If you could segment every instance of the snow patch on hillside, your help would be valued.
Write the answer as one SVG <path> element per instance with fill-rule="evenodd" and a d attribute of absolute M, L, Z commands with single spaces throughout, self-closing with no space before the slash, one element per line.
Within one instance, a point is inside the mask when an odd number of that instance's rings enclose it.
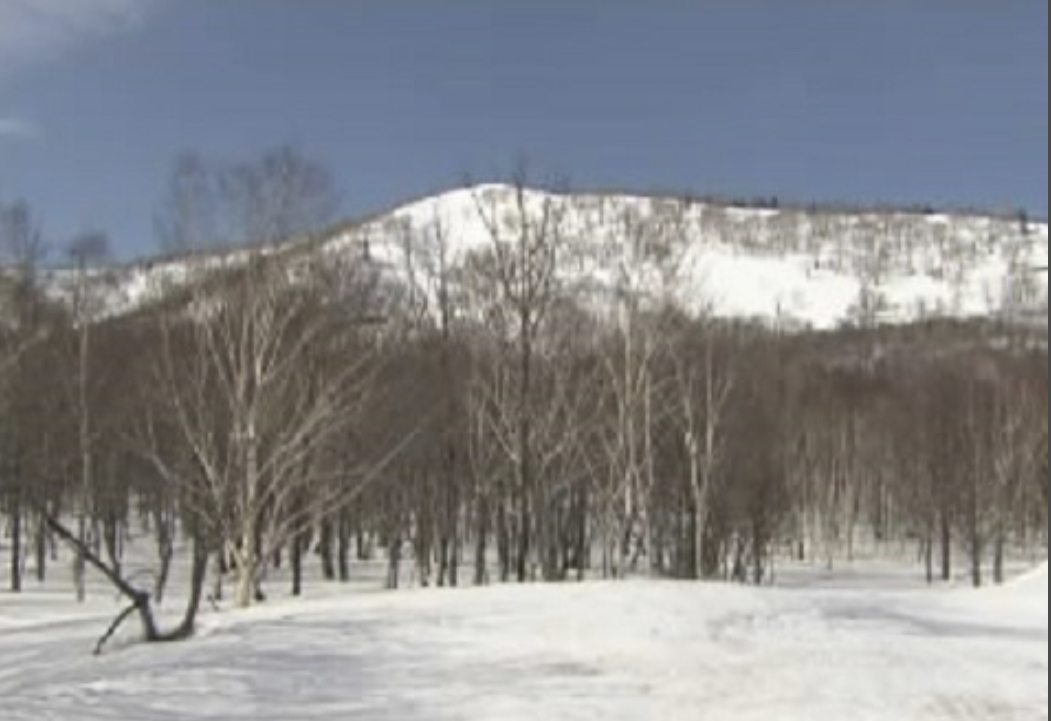
<path fill-rule="evenodd" d="M 553 194 L 529 190 L 520 198 L 513 187 L 493 185 L 454 191 L 414 203 L 331 240 L 327 251 L 344 254 L 367 246 L 369 256 L 401 280 L 434 285 L 439 255 L 447 268 L 461 265 L 466 257 L 492 247 L 494 235 L 512 241 L 522 229 L 520 203 L 535 219 L 547 212 L 559 220 L 560 238 L 569 249 L 561 267 L 563 279 L 609 298 L 628 287 L 655 302 L 670 300 L 689 311 L 821 329 L 861 323 L 900 323 L 935 317 L 986 317 L 1047 306 L 1047 276 L 1031 270 L 1047 261 L 1047 225 L 1000 218 L 892 213 L 863 213 L 735 208 L 663 198 Z M 651 255 L 632 246 L 633 238 L 646 234 L 661 253 Z"/>
<path fill-rule="evenodd" d="M 292 243 L 271 252 L 320 252 L 330 257 L 370 260 L 391 282 L 411 286 L 433 305 L 438 273 L 461 268 L 468 257 L 492 247 L 494 235 L 506 241 L 520 233 L 522 208 L 531 216 L 532 231 L 546 212 L 564 245 L 559 270 L 564 281 L 580 290 L 606 302 L 628 289 L 654 303 L 671 301 L 692 312 L 755 319 L 787 326 L 827 329 L 849 324 L 900 323 L 934 317 L 1047 316 L 1047 274 L 1032 271 L 1047 264 L 1048 225 L 1014 218 L 893 212 L 835 212 L 819 209 L 738 208 L 671 198 L 584 194 L 563 195 L 498 185 L 459 189 L 414 202 L 337 233 L 320 245 Z M 104 269 L 91 275 L 99 315 L 110 316 L 134 310 L 212 269 L 242 263 L 246 254 L 238 251 Z M 50 296 L 69 303 L 75 293 L 75 274 L 55 270 L 47 279 Z"/>

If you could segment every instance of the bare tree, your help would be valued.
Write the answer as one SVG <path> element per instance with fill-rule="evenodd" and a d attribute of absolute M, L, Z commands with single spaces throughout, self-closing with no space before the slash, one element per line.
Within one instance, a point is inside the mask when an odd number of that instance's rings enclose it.
<path fill-rule="evenodd" d="M 6 205 L 0 205 L 0 301 L 5 301 L 0 307 L 0 501 L 5 507 L 10 520 L 11 548 L 10 579 L 12 590 L 21 590 L 24 522 L 27 511 L 27 494 L 31 485 L 25 475 L 26 433 L 35 426 L 24 415 L 28 412 L 27 403 L 32 401 L 25 397 L 29 367 L 26 354 L 44 338 L 40 321 L 40 304 L 37 283 L 37 268 L 44 254 L 44 245 L 40 231 L 28 203 L 19 201 Z"/>
<path fill-rule="evenodd" d="M 731 347 L 730 339 L 721 339 L 713 323 L 702 320 L 682 331 L 673 351 L 676 397 L 682 418 L 684 446 L 686 450 L 691 519 L 690 574 L 695 578 L 714 575 L 717 570 L 715 549 L 711 547 L 709 527 L 711 520 L 713 501 L 726 453 L 726 417 L 734 383 L 733 358 L 725 351 Z"/>
<path fill-rule="evenodd" d="M 164 314 L 157 367 L 165 414 L 171 418 L 181 453 L 167 454 L 148 438 L 140 445 L 158 475 L 174 485 L 199 522 L 211 530 L 236 570 L 235 603 L 247 607 L 259 592 L 268 560 L 287 545 L 297 554 L 300 540 L 322 512 L 341 507 L 356 493 L 362 473 L 360 459 L 346 459 L 340 443 L 362 409 L 373 357 L 362 333 L 361 319 L 368 313 L 356 269 L 334 259 L 279 253 L 268 247 L 242 252 L 225 270 L 199 272 L 201 282 L 185 300 L 189 302 Z M 200 161 L 186 166 L 196 204 L 173 203 L 165 212 L 170 228 L 197 228 L 200 207 L 215 208 L 225 236 L 264 246 L 314 232 L 327 222 L 336 205 L 329 171 L 291 149 L 282 147 L 250 162 L 226 168 L 205 183 Z"/>
<path fill-rule="evenodd" d="M 231 237 L 250 245 L 264 245 L 296 239 L 318 231 L 331 222 L 340 203 L 332 174 L 327 167 L 309 159 L 294 147 L 284 146 L 265 152 L 257 161 L 237 164 L 224 170 L 219 176 L 218 186 L 223 203 L 223 217 L 229 224 Z"/>
<path fill-rule="evenodd" d="M 181 254 L 216 247 L 224 242 L 219 224 L 219 214 L 216 171 L 200 156 L 191 152 L 185 152 L 178 156 L 173 164 L 164 198 L 154 217 L 154 227 L 161 249 L 166 253 Z"/>
<path fill-rule="evenodd" d="M 492 427 L 501 430 L 499 438 L 513 469 L 512 516 L 515 524 L 514 573 L 521 582 L 529 580 L 536 539 L 539 485 L 538 414 L 537 410 L 539 342 L 544 325 L 559 293 L 558 258 L 565 245 L 564 206 L 555 196 L 533 193 L 528 187 L 524 171 L 519 171 L 508 198 L 485 192 L 474 195 L 477 213 L 489 236 L 490 246 L 471 260 L 490 329 L 495 333 L 501 348 L 501 365 L 494 379 L 501 401 L 488 406 L 501 414 Z"/>
<path fill-rule="evenodd" d="M 94 453 L 93 448 L 92 410 L 89 393 L 92 370 L 90 365 L 92 329 L 97 313 L 97 302 L 89 276 L 89 270 L 92 265 L 105 260 L 109 251 L 108 237 L 100 231 L 90 231 L 80 235 L 69 244 L 68 253 L 75 264 L 76 274 L 73 302 L 73 314 L 76 331 L 76 379 L 75 404 L 78 420 L 78 443 L 80 459 L 79 495 L 77 505 L 77 527 L 78 549 L 89 547 L 88 531 L 90 508 L 93 492 Z M 86 560 L 83 553 L 77 553 L 74 560 L 74 582 L 78 600 L 83 602 L 86 596 L 85 573 Z"/>
<path fill-rule="evenodd" d="M 192 152 L 182 153 L 174 162 L 165 193 L 154 217 L 155 231 L 163 251 L 174 253 L 186 253 L 233 245 L 261 246 L 289 240 L 315 232 L 331 222 L 340 204 L 332 174 L 326 166 L 310 159 L 294 146 L 281 146 L 265 152 L 256 160 L 226 164 L 211 162 Z"/>

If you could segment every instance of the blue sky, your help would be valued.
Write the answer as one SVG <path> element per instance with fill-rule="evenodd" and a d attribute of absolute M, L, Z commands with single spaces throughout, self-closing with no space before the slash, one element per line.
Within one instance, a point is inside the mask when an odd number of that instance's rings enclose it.
<path fill-rule="evenodd" d="M 609 187 L 816 200 L 1026 207 L 1034 214 L 1047 215 L 1047 3 L 1043 0 L 634 0 L 382 0 L 0 0 L 0 198 L 25 197 L 36 207 L 55 246 L 86 229 L 105 229 L 121 257 L 149 254 L 156 246 L 151 221 L 175 155 L 189 149 L 218 160 L 253 159 L 269 148 L 289 143 L 330 166 L 340 185 L 345 215 L 366 212 L 473 177 L 492 180 L 526 157 L 538 180 L 557 176 L 580 188 Z"/>

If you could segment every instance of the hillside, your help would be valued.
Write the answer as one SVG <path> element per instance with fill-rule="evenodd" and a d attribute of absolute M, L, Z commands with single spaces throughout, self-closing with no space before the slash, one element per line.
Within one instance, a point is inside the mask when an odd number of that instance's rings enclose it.
<path fill-rule="evenodd" d="M 426 299 L 440 267 L 452 277 L 470 256 L 492 247 L 494 235 L 509 239 L 526 226 L 540 227 L 559 245 L 558 266 L 561 279 L 597 310 L 609 306 L 603 300 L 629 293 L 656 302 L 671 301 L 694 314 L 704 310 L 717 316 L 757 319 L 785 327 L 827 329 L 843 326 L 909 322 L 928 318 L 1027 317 L 1046 328 L 1047 276 L 1031 269 L 1047 263 L 1048 224 L 1015 217 L 911 211 L 749 207 L 678 198 L 625 195 L 560 194 L 495 185 L 444 192 L 344 226 L 311 241 L 293 241 L 266 252 L 296 254 L 319 252 L 366 259 L 403 287 L 411 284 Z M 94 272 L 102 314 L 121 314 L 142 306 L 213 268 L 238 264 L 246 256 L 241 250 L 174 259 L 157 259 Z M 48 275 L 48 292 L 53 298 L 69 301 L 74 280 L 67 270 Z"/>

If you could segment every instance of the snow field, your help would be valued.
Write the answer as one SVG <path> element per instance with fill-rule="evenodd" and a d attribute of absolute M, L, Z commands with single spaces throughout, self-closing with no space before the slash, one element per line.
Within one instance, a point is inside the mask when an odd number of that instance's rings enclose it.
<path fill-rule="evenodd" d="M 18 625 L 24 608 L 8 594 L 0 597 L 0 716 L 6 721 L 37 719 L 134 719 L 145 721 L 184 719 L 305 720 L 324 719 L 411 720 L 629 720 L 780 721 L 1047 720 L 1047 565 L 1003 588 L 986 591 L 903 589 L 894 580 L 882 586 L 878 570 L 846 586 L 798 581 L 789 589 L 646 581 L 364 593 L 356 589 L 314 600 L 282 600 L 241 613 L 205 613 L 201 635 L 191 642 L 162 647 L 120 643 L 100 659 L 88 652 L 113 610 L 102 596 L 80 611 L 55 599 L 46 610 L 33 603 L 32 623 Z"/>

